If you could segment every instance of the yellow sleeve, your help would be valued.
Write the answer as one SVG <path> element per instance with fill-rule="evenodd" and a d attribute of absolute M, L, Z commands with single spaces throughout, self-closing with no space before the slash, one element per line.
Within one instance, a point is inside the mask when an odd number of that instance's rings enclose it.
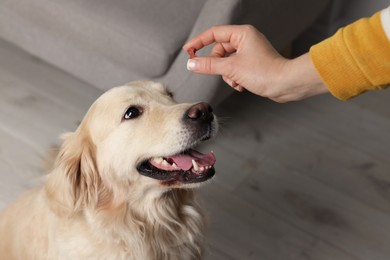
<path fill-rule="evenodd" d="M 311 47 L 310 52 L 311 58 L 314 65 L 321 78 L 333 95 L 342 100 L 346 100 L 362 93 L 368 90 L 378 89 L 382 89 L 390 83 L 390 41 L 387 37 L 381 23 L 380 11 L 371 17 L 361 19 L 345 27 L 338 30 L 335 35 Z"/>

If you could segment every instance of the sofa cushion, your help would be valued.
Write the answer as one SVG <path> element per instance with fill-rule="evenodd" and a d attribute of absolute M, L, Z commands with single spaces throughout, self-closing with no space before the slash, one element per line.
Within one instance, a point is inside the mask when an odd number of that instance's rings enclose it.
<path fill-rule="evenodd" d="M 142 0 L 33 0 L 4 0 L 0 5 L 0 35 L 30 52 L 67 70 L 73 66 L 84 68 L 92 66 L 99 66 L 101 75 L 107 72 L 122 74 L 117 67 L 121 67 L 129 72 L 129 78 L 139 77 L 157 77 L 163 75 L 169 67 L 191 30 L 205 0 L 176 0 L 170 1 L 150 0 L 146 1 Z M 88 70 L 82 73 L 88 78 Z"/>

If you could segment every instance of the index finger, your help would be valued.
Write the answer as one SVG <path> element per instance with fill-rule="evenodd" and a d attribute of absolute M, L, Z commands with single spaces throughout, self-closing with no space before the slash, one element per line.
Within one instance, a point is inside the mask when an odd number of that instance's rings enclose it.
<path fill-rule="evenodd" d="M 224 26 L 216 26 L 211 28 L 196 36 L 186 43 L 183 47 L 184 50 L 187 51 L 192 48 L 198 50 L 215 42 L 218 43 L 230 43 L 234 48 L 238 48 L 238 40 L 242 32 L 240 26 L 232 25 L 226 25 Z"/>

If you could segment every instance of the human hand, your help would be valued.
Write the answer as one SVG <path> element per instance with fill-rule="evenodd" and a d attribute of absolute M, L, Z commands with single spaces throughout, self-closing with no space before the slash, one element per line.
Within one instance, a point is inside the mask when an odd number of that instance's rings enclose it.
<path fill-rule="evenodd" d="M 284 102 L 301 99 L 328 91 L 320 79 L 311 62 L 309 54 L 306 54 L 293 60 L 289 60 L 281 56 L 273 47 L 263 34 L 256 30 L 253 26 L 248 25 L 232 26 L 221 26 L 213 27 L 197 36 L 184 45 L 183 49 L 187 51 L 191 49 L 199 50 L 205 46 L 215 43 L 209 57 L 196 57 L 189 60 L 186 67 L 193 72 L 205 74 L 219 74 L 227 84 L 239 91 L 246 89 L 255 94 L 266 97 L 278 102 Z"/>

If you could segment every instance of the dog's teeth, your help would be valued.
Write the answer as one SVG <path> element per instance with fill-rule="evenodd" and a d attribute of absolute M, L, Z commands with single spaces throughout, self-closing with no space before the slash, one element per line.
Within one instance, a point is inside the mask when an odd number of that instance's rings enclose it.
<path fill-rule="evenodd" d="M 206 169 L 203 167 L 201 167 L 199 168 L 200 172 L 202 172 Z"/>
<path fill-rule="evenodd" d="M 175 167 L 175 169 L 179 167 L 174 163 L 172 165 L 174 169 Z"/>
<path fill-rule="evenodd" d="M 168 166 L 169 164 L 166 160 L 162 160 L 162 163 L 161 164 L 165 166 Z"/>
<path fill-rule="evenodd" d="M 192 161 L 193 169 L 196 171 L 200 170 L 199 169 L 199 167 L 195 160 L 192 159 Z"/>
<path fill-rule="evenodd" d="M 163 158 L 161 157 L 157 157 L 153 159 L 153 161 L 159 164 L 163 162 Z"/>

